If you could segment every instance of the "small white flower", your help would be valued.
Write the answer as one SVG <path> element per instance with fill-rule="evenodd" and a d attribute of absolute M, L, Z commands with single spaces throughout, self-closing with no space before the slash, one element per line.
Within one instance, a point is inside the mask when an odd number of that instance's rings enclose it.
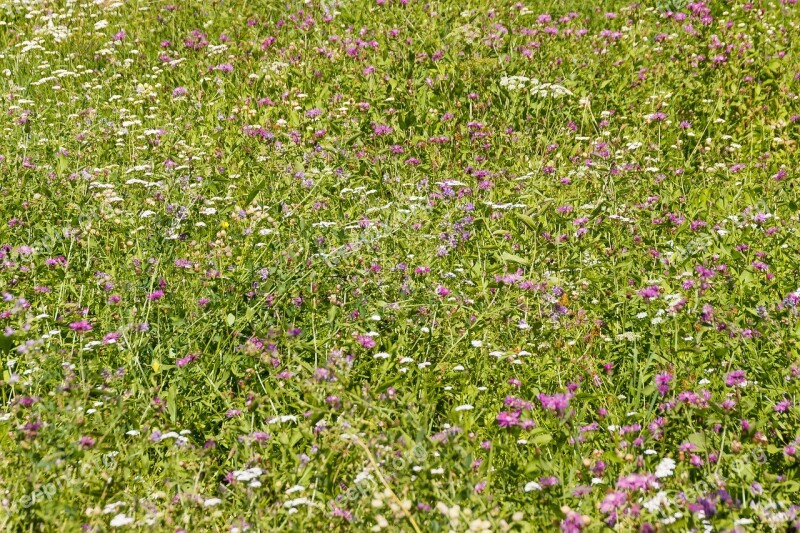
<path fill-rule="evenodd" d="M 480 340 L 475 339 L 477 340 L 471 340 L 471 345 L 474 347 L 479 348 L 483 346 L 483 342 Z"/>
<path fill-rule="evenodd" d="M 132 524 L 134 521 L 134 519 L 125 515 L 121 513 L 114 517 L 111 521 L 109 525 L 116 528 L 121 527 Z"/>
<path fill-rule="evenodd" d="M 125 502 L 121 501 L 117 501 L 117 502 L 110 503 L 105 506 L 102 512 L 104 514 L 110 514 L 114 512 L 120 508 L 126 506 Z"/>
<path fill-rule="evenodd" d="M 444 469 L 442 468 L 437 468 L 435 469 L 431 469 L 431 474 L 438 475 L 444 474 Z"/>
<path fill-rule="evenodd" d="M 676 465 L 676 461 L 668 457 L 663 459 L 659 463 L 656 468 L 655 475 L 658 478 L 662 478 L 671 476 Z"/>
<path fill-rule="evenodd" d="M 205 507 L 209 507 L 218 505 L 218 504 L 222 503 L 222 500 L 218 498 L 211 498 L 204 501 L 203 504 Z"/>
<path fill-rule="evenodd" d="M 158 438 L 158 442 L 164 441 L 169 438 L 174 438 L 179 442 L 184 443 L 189 442 L 187 438 L 178 434 L 175 431 L 169 432 L 163 434 Z"/>
<path fill-rule="evenodd" d="M 284 502 L 284 506 L 287 508 L 292 508 L 296 507 L 300 505 L 307 505 L 309 504 L 309 500 L 304 497 L 303 497 L 295 499 Z"/>
<path fill-rule="evenodd" d="M 643 505 L 648 511 L 655 513 L 659 508 L 664 507 L 668 507 L 670 502 L 666 492 L 660 491 L 652 498 L 644 502 Z"/>
<path fill-rule="evenodd" d="M 468 404 L 464 404 L 459 406 L 455 408 L 455 411 L 459 412 L 473 410 L 474 406 Z"/>
<path fill-rule="evenodd" d="M 379 359 L 388 359 L 390 356 L 390 354 L 386 352 L 379 352 L 374 355 L 374 358 Z"/>
<path fill-rule="evenodd" d="M 541 485 L 534 481 L 530 481 L 525 485 L 524 490 L 526 492 L 538 491 L 542 489 Z"/>
<path fill-rule="evenodd" d="M 234 471 L 233 474 L 234 478 L 238 481 L 249 481 L 253 480 L 264 473 L 259 467 L 254 467 L 243 471 Z"/>

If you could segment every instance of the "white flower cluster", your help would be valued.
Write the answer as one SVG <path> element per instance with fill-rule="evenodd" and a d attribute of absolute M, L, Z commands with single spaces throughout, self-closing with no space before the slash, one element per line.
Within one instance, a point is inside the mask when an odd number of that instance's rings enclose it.
<path fill-rule="evenodd" d="M 560 98 L 566 96 L 571 96 L 574 94 L 565 87 L 561 85 L 550 83 L 542 83 L 538 80 L 534 78 L 530 78 L 523 76 L 503 76 L 500 81 L 501 87 L 508 87 L 509 90 L 528 90 L 532 95 L 545 98 L 547 97 Z"/>

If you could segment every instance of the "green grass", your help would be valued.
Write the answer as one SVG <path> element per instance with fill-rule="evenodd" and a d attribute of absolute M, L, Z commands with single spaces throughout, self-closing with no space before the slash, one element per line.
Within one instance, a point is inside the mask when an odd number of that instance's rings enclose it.
<path fill-rule="evenodd" d="M 792 2 L 639 3 L 533 2 L 312 1 L 102 2 L 6 2 L 0 33 L 0 155 L 0 363 L 0 529 L 11 531 L 141 530 L 166 531 L 300 530 L 543 531 L 768 530 L 797 529 L 800 363 L 798 197 L 798 7 Z"/>

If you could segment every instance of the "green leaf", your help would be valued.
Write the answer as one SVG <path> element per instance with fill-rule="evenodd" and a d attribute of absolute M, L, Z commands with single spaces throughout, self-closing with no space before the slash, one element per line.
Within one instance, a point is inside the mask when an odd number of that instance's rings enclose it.
<path fill-rule="evenodd" d="M 704 433 L 699 433 L 694 433 L 689 435 L 687 439 L 690 443 L 694 444 L 700 451 L 706 451 L 706 439 Z"/>
<path fill-rule="evenodd" d="M 532 438 L 530 442 L 535 445 L 543 445 L 548 443 L 552 441 L 553 439 L 552 435 L 548 433 L 543 433 L 536 436 Z"/>
<path fill-rule="evenodd" d="M 519 256 L 505 252 L 502 253 L 501 258 L 504 263 L 508 263 L 510 262 L 517 263 L 523 265 L 528 265 L 529 261 Z"/>
<path fill-rule="evenodd" d="M 536 230 L 538 226 L 530 216 L 523 214 L 519 213 L 515 213 L 516 218 L 526 225 L 532 230 Z"/>
<path fill-rule="evenodd" d="M 170 419 L 174 425 L 177 421 L 177 408 L 176 404 L 177 392 L 177 388 L 175 383 L 172 383 L 170 386 L 167 397 L 167 408 L 170 415 Z"/>

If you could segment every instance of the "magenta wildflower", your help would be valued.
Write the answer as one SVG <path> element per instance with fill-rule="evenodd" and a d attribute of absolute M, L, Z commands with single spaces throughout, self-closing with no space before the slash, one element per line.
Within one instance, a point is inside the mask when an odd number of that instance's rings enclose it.
<path fill-rule="evenodd" d="M 672 381 L 673 377 L 671 374 L 664 372 L 665 373 L 658 374 L 655 379 L 655 382 L 660 395 L 664 396 L 670 390 L 669 383 Z"/>
<path fill-rule="evenodd" d="M 566 393 L 558 393 L 551 395 L 547 395 L 543 393 L 539 394 L 538 398 L 542 406 L 546 410 L 554 411 L 558 416 L 563 418 L 566 414 L 572 394 L 568 392 Z"/>
<path fill-rule="evenodd" d="M 357 342 L 363 347 L 369 349 L 373 348 L 377 345 L 375 341 L 370 335 L 362 335 L 360 334 L 356 336 Z"/>
<path fill-rule="evenodd" d="M 554 476 L 547 476 L 539 479 L 539 484 L 544 488 L 548 488 L 556 486 L 559 484 L 559 479 Z"/>
<path fill-rule="evenodd" d="M 497 415 L 496 420 L 499 426 L 505 428 L 515 426 L 520 424 L 519 418 L 520 416 L 520 412 L 510 412 L 502 411 Z"/>
<path fill-rule="evenodd" d="M 190 353 L 183 357 L 178 359 L 176 362 L 176 366 L 180 368 L 184 368 L 186 366 L 190 363 L 198 358 L 200 354 L 198 353 Z"/>
<path fill-rule="evenodd" d="M 563 533 L 580 533 L 584 527 L 583 517 L 578 513 L 565 506 L 562 510 L 565 514 L 565 518 L 560 523 L 560 528 Z"/>
<path fill-rule="evenodd" d="M 794 404 L 787 398 L 777 403 L 774 407 L 774 411 L 780 413 L 788 412 Z"/>
<path fill-rule="evenodd" d="M 107 334 L 104 337 L 102 342 L 107 345 L 116 343 L 117 340 L 121 337 L 121 333 L 119 332 L 111 332 Z"/>
<path fill-rule="evenodd" d="M 634 473 L 622 477 L 617 482 L 616 486 L 621 489 L 635 491 L 644 491 L 653 488 L 658 488 L 659 486 L 654 475 L 652 474 L 642 474 Z"/>
<path fill-rule="evenodd" d="M 661 290 L 659 286 L 652 285 L 638 291 L 637 290 L 637 294 L 643 298 L 647 302 L 659 296 Z"/>
<path fill-rule="evenodd" d="M 742 385 L 746 383 L 746 374 L 744 370 L 736 370 L 729 373 L 726 377 L 726 386 L 731 387 Z"/>
<path fill-rule="evenodd" d="M 70 329 L 77 332 L 87 332 L 93 329 L 92 325 L 86 320 L 83 320 L 74 322 L 69 325 Z"/>
<path fill-rule="evenodd" d="M 599 507 L 601 512 L 606 513 L 611 513 L 626 503 L 627 499 L 627 494 L 623 492 L 613 491 L 605 496 Z"/>
<path fill-rule="evenodd" d="M 393 132 L 393 128 L 387 125 L 383 125 L 374 123 L 372 125 L 374 135 L 377 137 L 387 135 Z"/>

